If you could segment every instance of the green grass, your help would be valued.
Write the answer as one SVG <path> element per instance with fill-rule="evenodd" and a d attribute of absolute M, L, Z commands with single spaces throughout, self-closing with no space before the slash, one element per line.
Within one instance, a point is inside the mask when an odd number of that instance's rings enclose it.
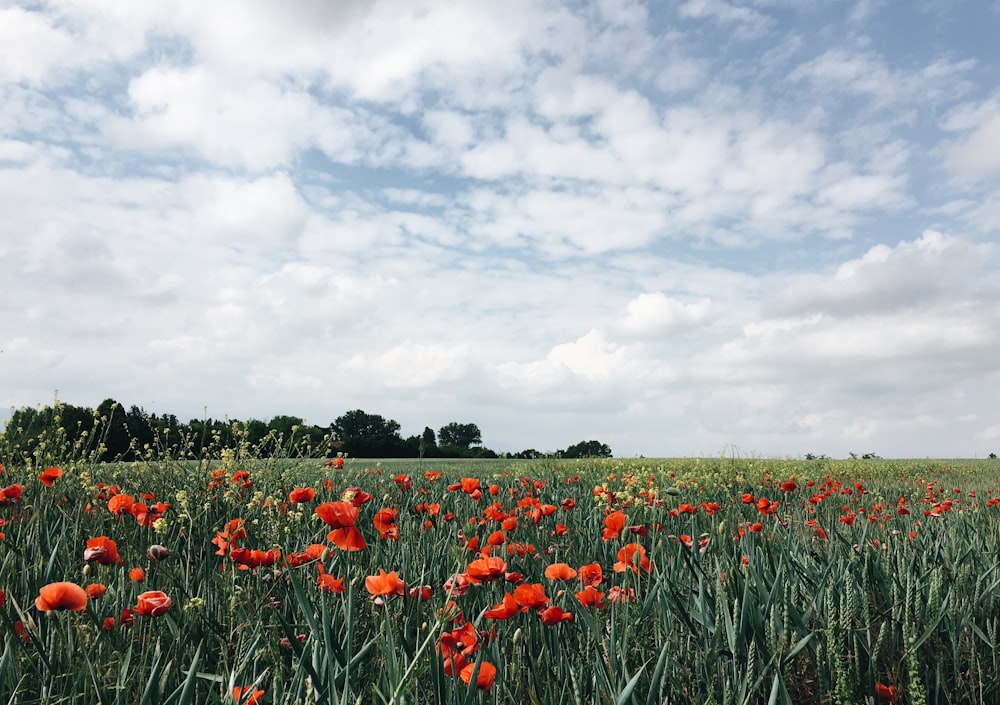
<path fill-rule="evenodd" d="M 1000 701 L 998 673 L 1000 506 L 986 506 L 1000 491 L 996 461 L 778 460 L 743 458 L 558 461 L 348 460 L 343 471 L 324 468 L 319 460 L 229 458 L 218 486 L 210 487 L 218 461 L 158 461 L 105 465 L 64 458 L 65 475 L 48 488 L 38 482 L 39 469 L 7 465 L 0 486 L 23 485 L 21 499 L 1 507 L 0 580 L 4 642 L 0 665 L 0 692 L 12 703 L 231 703 L 234 686 L 264 690 L 263 703 L 753 703 L 874 703 L 876 682 L 896 687 L 899 703 L 987 703 Z M 332 550 L 318 561 L 348 588 L 341 595 L 318 589 L 318 562 L 240 570 L 212 541 L 231 519 L 242 518 L 247 534 L 240 546 L 288 555 L 326 541 L 329 529 L 312 510 L 355 486 L 372 495 L 357 521 L 368 547 L 356 552 Z M 483 515 L 492 504 L 518 521 L 494 553 L 529 583 L 542 583 L 551 603 L 574 615 L 573 621 L 546 627 L 535 609 L 496 621 L 482 615 L 516 587 L 503 580 L 474 585 L 462 596 L 446 594 L 444 584 L 480 555 L 464 545 L 475 536 L 481 549 L 500 523 Z M 479 692 L 446 672 L 437 648 L 442 635 L 466 624 L 478 635 L 466 658 L 498 669 L 492 688 Z M 108 591 L 80 612 L 40 612 L 33 604 L 41 586 L 56 581 L 105 584 Z M 554 583 L 543 576 L 548 564 L 601 564 L 606 606 L 585 608 L 578 603 L 579 580 Z M 110 485 L 138 499 L 143 492 L 171 505 L 155 528 L 107 511 Z M 432 585 L 429 601 L 391 595 L 377 605 L 364 583 L 380 569 L 395 571 L 409 586 Z M 146 590 L 163 590 L 174 604 L 162 617 L 135 616 L 132 627 L 119 627 L 119 617 Z M 82 560 L 88 537 L 114 538 L 124 563 L 104 566 Z M 623 546 L 638 542 L 654 564 L 650 572 L 613 571 Z M 372 519 L 383 506 L 398 509 L 399 540 L 379 538 Z M 628 527 L 620 537 L 601 539 L 611 510 L 624 511 Z M 446 489 L 464 476 L 482 479 L 483 497 Z M 315 502 L 288 506 L 288 491 L 300 485 L 317 489 Z M 152 562 L 145 552 L 154 543 L 170 548 L 170 558 Z M 557 511 L 532 521 L 532 503 L 554 505 Z M 779 503 L 773 514 L 762 514 L 755 503 L 761 496 Z M 610 602 L 612 588 L 634 595 L 634 601 Z M 230 480 L 240 468 L 249 472 L 249 488 Z M 128 580 L 132 567 L 145 568 L 144 583 Z M 438 516 L 417 511 L 426 503 L 441 504 Z M 535 547 L 523 555 L 506 549 L 514 544 Z M 798 487 L 786 493 L 778 486 L 792 478 Z M 424 477 L 432 469 L 442 474 L 435 483 Z M 676 512 L 686 504 L 698 513 Z"/>

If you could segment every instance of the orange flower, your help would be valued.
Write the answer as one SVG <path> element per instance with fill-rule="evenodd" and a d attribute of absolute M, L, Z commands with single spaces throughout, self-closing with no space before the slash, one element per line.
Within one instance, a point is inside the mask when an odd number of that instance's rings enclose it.
<path fill-rule="evenodd" d="M 365 586 L 369 593 L 374 596 L 403 595 L 406 587 L 395 571 L 387 573 L 384 569 L 379 568 L 379 575 L 373 575 L 365 578 Z"/>
<path fill-rule="evenodd" d="M 134 582 L 143 582 L 145 578 L 145 574 L 143 568 L 139 567 L 135 567 L 130 569 L 128 575 L 130 580 Z"/>
<path fill-rule="evenodd" d="M 137 603 L 134 609 L 136 613 L 143 616 L 154 617 L 160 616 L 169 611 L 172 606 L 172 602 L 171 598 L 161 591 L 149 591 L 140 594 L 137 599 Z"/>
<path fill-rule="evenodd" d="M 23 491 L 21 484 L 13 484 L 4 488 L 0 489 L 0 506 L 11 504 L 19 500 Z"/>
<path fill-rule="evenodd" d="M 478 664 L 478 673 L 476 677 L 475 687 L 480 690 L 489 690 L 493 686 L 496 674 L 496 669 L 490 662 L 483 661 Z M 477 667 L 474 663 L 468 664 L 460 671 L 459 676 L 465 684 L 471 685 L 472 676 Z"/>
<path fill-rule="evenodd" d="M 441 478 L 441 472 L 434 470 L 429 471 L 425 471 L 424 475 L 427 480 L 431 482 L 435 482 Z"/>
<path fill-rule="evenodd" d="M 577 576 L 577 571 L 565 563 L 555 563 L 550 565 L 545 569 L 544 574 L 547 579 L 555 581 L 558 580 L 571 580 Z"/>
<path fill-rule="evenodd" d="M 39 475 L 39 481 L 43 484 L 50 487 L 53 486 L 55 480 L 59 479 L 63 474 L 63 470 L 58 467 L 48 467 Z"/>
<path fill-rule="evenodd" d="M 507 566 L 506 562 L 500 557 L 487 557 L 470 562 L 467 568 L 466 573 L 470 582 L 474 584 L 479 584 L 485 582 L 498 580 L 504 577 Z"/>
<path fill-rule="evenodd" d="M 118 552 L 116 542 L 106 536 L 92 538 L 87 540 L 87 546 L 84 553 L 84 560 L 89 562 L 92 561 L 104 565 L 123 562 Z"/>
<path fill-rule="evenodd" d="M 259 689 L 251 691 L 250 687 L 233 687 L 233 695 L 234 701 L 239 705 L 258 705 L 261 698 L 265 695 L 265 691 Z"/>
<path fill-rule="evenodd" d="M 86 588 L 86 592 L 89 598 L 95 600 L 103 596 L 106 590 L 106 586 L 99 583 L 91 583 Z"/>
<path fill-rule="evenodd" d="M 36 608 L 41 611 L 64 610 L 81 611 L 85 609 L 88 597 L 86 591 L 80 586 L 70 582 L 55 582 L 42 587 L 35 601 Z"/>
<path fill-rule="evenodd" d="M 314 488 L 294 488 L 289 494 L 289 501 L 293 503 L 305 503 L 310 502 L 315 498 L 316 492 Z"/>

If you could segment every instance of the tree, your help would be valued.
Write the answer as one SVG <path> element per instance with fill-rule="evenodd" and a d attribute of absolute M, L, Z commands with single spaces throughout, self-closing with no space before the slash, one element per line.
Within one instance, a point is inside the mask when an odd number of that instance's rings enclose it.
<path fill-rule="evenodd" d="M 438 435 L 438 441 L 440 446 L 453 446 L 461 449 L 466 450 L 474 446 L 478 446 L 482 445 L 481 431 L 477 425 L 473 423 L 468 423 L 464 424 L 455 422 L 451 422 L 440 428 Z"/>
<path fill-rule="evenodd" d="M 562 458 L 580 458 L 603 457 L 611 457 L 612 453 L 611 448 L 607 445 L 595 440 L 581 442 L 573 445 L 562 452 Z"/>
<path fill-rule="evenodd" d="M 380 415 L 366 413 L 358 408 L 338 417 L 331 426 L 335 439 L 343 442 L 344 451 L 354 457 L 400 457 L 404 449 L 404 444 L 401 436 L 399 423 L 391 419 L 386 419 Z"/>

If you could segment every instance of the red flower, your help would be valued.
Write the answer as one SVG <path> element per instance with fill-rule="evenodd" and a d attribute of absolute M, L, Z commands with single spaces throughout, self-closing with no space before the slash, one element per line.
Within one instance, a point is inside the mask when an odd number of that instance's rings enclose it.
<path fill-rule="evenodd" d="M 139 567 L 135 567 L 130 569 L 128 575 L 130 580 L 134 582 L 143 582 L 145 578 L 145 573 L 143 568 Z"/>
<path fill-rule="evenodd" d="M 261 698 L 265 695 L 265 691 L 258 689 L 251 692 L 250 687 L 233 687 L 233 698 L 238 705 L 258 705 Z"/>
<path fill-rule="evenodd" d="M 604 521 L 604 529 L 602 535 L 602 540 L 607 541 L 619 537 L 626 524 L 626 515 L 620 511 L 615 511 L 607 516 Z"/>
<path fill-rule="evenodd" d="M 294 488 L 289 494 L 289 501 L 293 503 L 304 503 L 311 502 L 315 498 L 316 492 L 314 488 L 309 487 L 305 488 Z"/>
<path fill-rule="evenodd" d="M 0 506 L 11 504 L 19 500 L 23 491 L 21 484 L 13 484 L 4 488 L 0 489 Z"/>
<path fill-rule="evenodd" d="M 466 574 L 470 582 L 474 584 L 498 580 L 504 577 L 507 567 L 506 561 L 499 557 L 488 557 L 470 562 L 466 570 Z"/>
<path fill-rule="evenodd" d="M 63 474 L 63 470 L 58 467 L 48 467 L 39 475 L 39 481 L 43 484 L 50 487 L 53 486 L 55 480 L 61 478 Z"/>
<path fill-rule="evenodd" d="M 511 618 L 519 611 L 519 605 L 512 594 L 506 593 L 503 598 L 503 602 L 484 612 L 484 617 L 489 619 L 504 620 Z"/>
<path fill-rule="evenodd" d="M 493 686 L 496 674 L 496 669 L 490 662 L 483 661 L 478 664 L 478 673 L 476 680 L 475 687 L 480 690 L 489 690 Z M 471 680 L 476 668 L 476 664 L 468 664 L 460 671 L 459 675 L 464 683 L 471 686 Z"/>
<path fill-rule="evenodd" d="M 540 612 L 540 616 L 543 623 L 547 626 L 551 626 L 563 622 L 572 622 L 574 618 L 573 614 L 568 612 L 564 612 L 561 608 L 555 605 L 551 605 Z"/>
<path fill-rule="evenodd" d="M 35 601 L 36 608 L 41 611 L 63 610 L 80 611 L 85 610 L 88 597 L 86 591 L 80 586 L 70 582 L 55 582 L 42 587 Z"/>
<path fill-rule="evenodd" d="M 169 611 L 172 606 L 172 602 L 171 598 L 161 591 L 149 591 L 140 594 L 137 599 L 137 603 L 133 611 L 142 616 L 155 617 L 160 616 Z"/>
<path fill-rule="evenodd" d="M 323 572 L 317 578 L 317 584 L 320 589 L 334 593 L 342 593 L 346 591 L 342 578 L 337 578 L 330 574 Z"/>
<path fill-rule="evenodd" d="M 84 560 L 90 562 L 92 561 L 104 565 L 123 562 L 118 552 L 116 542 L 106 536 L 102 536 L 93 538 L 87 540 L 87 546 L 84 553 Z"/>
<path fill-rule="evenodd" d="M 394 508 L 383 508 L 378 511 L 374 518 L 373 523 L 381 538 L 386 539 L 399 540 L 399 531 L 395 524 L 398 514 L 398 510 Z"/>
<path fill-rule="evenodd" d="M 369 593 L 374 596 L 403 595 L 405 588 L 404 582 L 399 577 L 395 571 L 387 573 L 384 569 L 379 568 L 379 574 L 365 577 L 365 586 Z"/>
<path fill-rule="evenodd" d="M 324 522 L 335 529 L 351 527 L 356 526 L 360 510 L 352 504 L 342 501 L 331 501 L 329 502 L 324 502 L 317 506 L 314 511 Z"/>
<path fill-rule="evenodd" d="M 353 526 L 345 528 L 335 529 L 327 535 L 327 540 L 334 544 L 342 550 L 350 552 L 364 550 L 367 545 L 360 530 Z"/>
<path fill-rule="evenodd" d="M 635 543 L 627 545 L 619 550 L 617 556 L 618 560 L 613 567 L 615 572 L 622 572 L 629 569 L 636 573 L 641 569 L 647 572 L 651 570 L 652 565 L 646 555 L 645 548 L 639 544 Z M 637 553 L 639 557 L 638 563 L 635 562 L 635 557 Z"/>
<path fill-rule="evenodd" d="M 585 586 L 591 586 L 595 587 L 599 586 L 603 578 L 601 565 L 595 562 L 581 567 L 578 572 L 578 576 Z"/>
<path fill-rule="evenodd" d="M 545 570 L 544 574 L 547 579 L 555 581 L 560 580 L 570 580 L 577 577 L 577 571 L 565 563 L 557 563 L 549 565 Z"/>
<path fill-rule="evenodd" d="M 890 705 L 893 705 L 896 701 L 896 689 L 894 685 L 886 685 L 877 682 L 875 685 L 875 695 L 887 699 Z"/>
<path fill-rule="evenodd" d="M 527 609 L 540 608 L 548 604 L 550 600 L 544 593 L 544 587 L 541 583 L 531 584 L 524 583 L 515 588 L 513 596 L 518 605 Z"/>
<path fill-rule="evenodd" d="M 587 607 L 594 607 L 598 609 L 604 608 L 605 604 L 603 601 L 604 593 L 600 592 L 594 587 L 588 585 L 581 591 L 574 594 L 582 606 Z"/>
<path fill-rule="evenodd" d="M 86 588 L 86 592 L 89 598 L 95 600 L 103 596 L 106 590 L 106 586 L 99 583 L 91 583 Z"/>

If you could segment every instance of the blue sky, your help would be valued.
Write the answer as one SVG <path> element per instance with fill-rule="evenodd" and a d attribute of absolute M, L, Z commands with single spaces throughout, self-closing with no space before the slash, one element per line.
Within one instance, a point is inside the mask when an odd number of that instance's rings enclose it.
<path fill-rule="evenodd" d="M 1000 3 L 756 0 L 505 2 L 263 0 L 151 3 L 67 0 L 63 2 L 0 3 L 0 399 L 5 408 L 62 401 L 93 407 L 109 396 L 152 412 L 237 419 L 293 413 L 322 426 L 355 407 L 398 420 L 406 436 L 453 421 L 478 423 L 493 450 L 554 449 L 597 438 L 622 456 L 876 454 L 888 457 L 968 457 L 1000 452 L 1000 266 Z"/>

